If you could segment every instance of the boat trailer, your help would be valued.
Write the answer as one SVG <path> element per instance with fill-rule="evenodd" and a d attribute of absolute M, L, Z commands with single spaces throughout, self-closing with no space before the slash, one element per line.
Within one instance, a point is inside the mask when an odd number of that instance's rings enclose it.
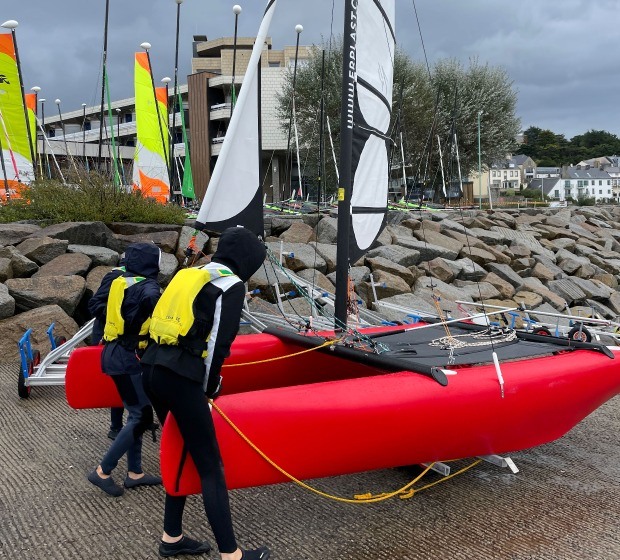
<path fill-rule="evenodd" d="M 33 349 L 31 342 L 32 328 L 26 331 L 18 343 L 20 358 L 20 366 L 18 378 L 18 396 L 23 399 L 29 398 L 32 386 L 43 386 L 64 385 L 66 368 L 70 353 L 92 333 L 94 318 L 81 327 L 70 340 L 66 340 L 64 336 L 54 336 L 54 323 L 46 330 L 52 349 L 42 361 L 39 349 Z"/>

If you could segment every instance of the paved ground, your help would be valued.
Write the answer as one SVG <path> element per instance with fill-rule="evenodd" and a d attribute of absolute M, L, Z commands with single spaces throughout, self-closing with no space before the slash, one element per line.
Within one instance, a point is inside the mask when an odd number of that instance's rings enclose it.
<path fill-rule="evenodd" d="M 440 558 L 465 559 L 620 559 L 620 453 L 617 434 L 620 428 L 620 401 L 617 397 L 593 414 L 568 435 L 555 443 L 512 455 L 521 472 L 517 475 L 485 463 L 458 477 L 406 499 L 395 499 L 372 505 L 349 505 L 323 499 L 292 484 L 236 491 L 230 495 L 239 541 L 244 545 L 270 544 L 274 560 L 406 560 Z M 66 406 L 63 387 L 34 387 L 30 399 L 22 401 L 17 398 L 17 365 L 0 365 L 0 558 L 37 560 L 72 559 L 155 559 L 161 527 L 163 492 L 159 487 L 129 491 L 120 499 L 109 498 L 89 484 L 85 477 L 107 449 L 107 410 L 75 411 Z M 405 468 L 313 481 L 323 491 L 348 497 L 356 493 L 390 491 L 405 485 L 414 475 L 413 470 Z M 198 497 L 189 500 L 185 528 L 190 535 L 212 539 Z M 144 467 L 149 473 L 158 471 L 157 448 L 149 439 L 144 446 Z"/>

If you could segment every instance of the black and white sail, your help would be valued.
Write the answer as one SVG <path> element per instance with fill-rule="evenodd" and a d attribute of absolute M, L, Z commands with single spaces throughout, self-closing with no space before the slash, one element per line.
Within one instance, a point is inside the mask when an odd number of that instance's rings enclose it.
<path fill-rule="evenodd" d="M 354 262 L 370 247 L 384 226 L 386 214 L 388 196 L 390 140 L 388 136 L 392 109 L 393 69 L 395 38 L 394 18 L 395 14 L 395 0 L 358 0 L 357 5 L 357 33 L 355 53 L 357 74 L 355 87 L 351 168 L 352 178 L 351 211 L 351 233 L 349 247 L 349 262 Z"/>
<path fill-rule="evenodd" d="M 391 115 L 395 34 L 394 26 L 395 0 L 345 0 L 343 45 L 342 98 L 339 188 L 338 193 L 338 229 L 336 275 L 336 298 L 335 307 L 336 327 L 346 326 L 348 302 L 348 270 L 350 262 L 354 262 L 370 248 L 385 223 L 388 195 L 390 141 L 388 137 Z"/>
<path fill-rule="evenodd" d="M 260 170 L 261 131 L 260 126 L 260 60 L 277 0 L 269 0 L 261 23 L 243 82 L 225 138 L 196 221 L 196 229 L 203 230 L 220 231 L 232 226 L 243 225 L 258 235 L 264 235 L 262 197 L 262 186 Z"/>

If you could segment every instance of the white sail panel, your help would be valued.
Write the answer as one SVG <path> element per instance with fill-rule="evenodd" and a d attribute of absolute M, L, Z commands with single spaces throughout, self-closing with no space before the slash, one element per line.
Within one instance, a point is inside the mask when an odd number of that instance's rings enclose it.
<path fill-rule="evenodd" d="M 384 140 L 378 137 L 371 136 L 366 143 L 360 158 L 353 184 L 353 190 L 351 204 L 353 208 L 385 208 L 387 194 L 388 156 Z M 358 248 L 362 251 L 367 250 L 374 241 L 384 219 L 384 213 L 361 213 L 352 215 L 352 226 Z"/>
<path fill-rule="evenodd" d="M 236 105 L 204 199 L 197 217 L 197 227 L 203 228 L 208 224 L 216 224 L 230 225 L 225 222 L 234 219 L 245 211 L 251 203 L 257 199 L 257 189 L 262 188 L 259 170 L 260 138 L 258 90 L 258 67 L 277 0 L 269 0 L 261 23 Z M 245 225 L 255 230 L 240 217 L 235 225 Z M 260 211 L 262 223 L 262 196 Z"/>
<path fill-rule="evenodd" d="M 394 0 L 388 0 L 380 2 L 373 0 L 361 0 L 358 5 L 357 68 L 358 83 L 365 82 L 386 101 L 387 105 L 375 94 L 373 104 L 374 108 L 368 105 L 368 99 L 359 98 L 360 107 L 367 123 L 371 126 L 387 132 L 389 122 L 374 122 L 375 111 L 385 110 L 390 113 L 393 87 L 394 29 Z M 363 89 L 358 86 L 358 97 Z M 383 8 L 383 13 L 379 8 Z"/>
<path fill-rule="evenodd" d="M 350 262 L 355 260 L 372 245 L 383 225 L 387 206 L 389 174 L 388 164 L 390 143 L 388 138 L 391 115 L 393 80 L 393 65 L 395 41 L 394 30 L 395 0 L 359 0 L 357 7 L 357 36 L 356 51 L 357 77 L 354 115 L 351 210 L 351 233 L 349 255 Z"/>

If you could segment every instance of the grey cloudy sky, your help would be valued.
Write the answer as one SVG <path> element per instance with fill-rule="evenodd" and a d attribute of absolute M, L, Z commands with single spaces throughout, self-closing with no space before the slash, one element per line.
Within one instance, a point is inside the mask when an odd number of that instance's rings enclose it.
<path fill-rule="evenodd" d="M 620 37 L 619 0 L 414 0 L 397 0 L 397 41 L 413 57 L 422 61 L 424 55 L 416 21 L 416 7 L 428 59 L 431 64 L 440 58 L 453 57 L 466 63 L 472 57 L 506 69 L 518 93 L 517 111 L 524 129 L 532 125 L 550 129 L 569 138 L 592 129 L 606 130 L 620 136 L 620 118 L 618 98 L 620 90 L 620 58 L 617 50 Z M 1 0 L 0 20 L 18 20 L 17 38 L 26 89 L 34 85 L 42 87 L 41 96 L 50 101 L 60 97 L 63 111 L 78 110 L 83 102 L 93 106 L 99 103 L 105 0 Z M 112 99 L 133 96 L 133 54 L 145 40 L 152 44 L 151 57 L 156 81 L 166 75 L 173 77 L 176 0 L 110 0 L 108 67 Z M 190 69 L 192 35 L 199 34 L 214 38 L 234 35 L 233 5 L 238 2 L 244 10 L 239 18 L 239 36 L 255 36 L 266 0 L 185 0 L 181 7 L 179 82 L 183 84 Z M 279 0 L 270 32 L 275 50 L 296 43 L 295 24 L 304 25 L 301 44 L 319 44 L 331 34 L 342 34 L 343 0 Z"/>

